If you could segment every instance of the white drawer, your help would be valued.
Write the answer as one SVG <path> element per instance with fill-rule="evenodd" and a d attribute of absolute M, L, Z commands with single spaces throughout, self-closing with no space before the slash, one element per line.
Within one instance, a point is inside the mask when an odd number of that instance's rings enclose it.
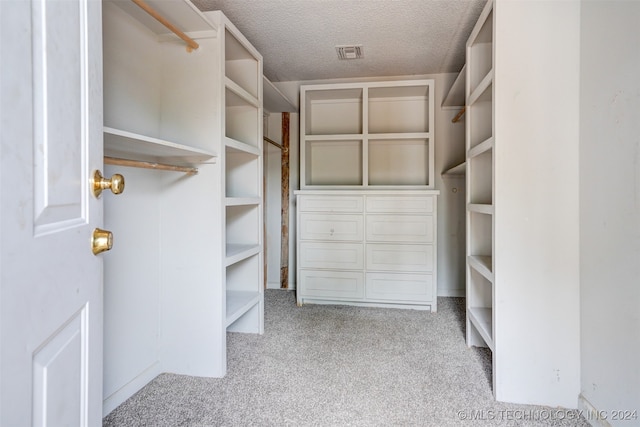
<path fill-rule="evenodd" d="M 363 212 L 364 201 L 362 196 L 352 196 L 330 195 L 325 196 L 303 195 L 299 195 L 297 207 L 300 212 L 323 212 L 356 213 Z"/>
<path fill-rule="evenodd" d="M 434 223 L 432 215 L 376 215 L 368 215 L 366 221 L 366 237 L 368 241 L 393 242 L 405 242 L 426 243 L 433 242 L 434 234 Z"/>
<path fill-rule="evenodd" d="M 323 240 L 346 241 L 362 241 L 363 237 L 363 215 L 325 214 L 302 213 L 300 216 L 300 238 L 304 240 Z"/>
<path fill-rule="evenodd" d="M 362 299 L 364 295 L 364 287 L 363 272 L 341 271 L 304 270 L 299 271 L 298 291 L 302 298 L 319 297 L 333 299 Z"/>
<path fill-rule="evenodd" d="M 366 196 L 366 208 L 367 212 L 378 213 L 430 213 L 434 212 L 435 196 L 392 196 Z"/>
<path fill-rule="evenodd" d="M 429 272 L 433 271 L 434 265 L 434 249 L 432 245 L 409 245 L 373 244 L 366 245 L 366 270 L 410 272 Z"/>
<path fill-rule="evenodd" d="M 364 264 L 363 259 L 363 245 L 358 243 L 334 243 L 300 242 L 299 264 L 301 268 L 349 269 L 355 270 L 362 269 Z"/>
<path fill-rule="evenodd" d="M 379 300 L 405 302 L 430 302 L 434 299 L 433 290 L 433 278 L 431 274 L 410 274 L 388 273 L 367 273 L 366 278 L 366 298 Z"/>

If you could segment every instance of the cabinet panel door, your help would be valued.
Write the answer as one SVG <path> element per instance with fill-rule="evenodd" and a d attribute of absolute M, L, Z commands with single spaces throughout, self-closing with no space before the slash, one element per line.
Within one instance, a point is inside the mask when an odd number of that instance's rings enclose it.
<path fill-rule="evenodd" d="M 394 301 L 429 302 L 433 300 L 433 278 L 431 274 L 407 274 L 385 273 L 367 273 L 366 278 L 366 298 L 370 299 Z"/>
<path fill-rule="evenodd" d="M 299 263 L 301 268 L 343 269 L 359 270 L 363 268 L 363 251 L 363 245 L 359 243 L 329 243 L 301 242 L 300 245 Z"/>
<path fill-rule="evenodd" d="M 434 233 L 433 217 L 429 215 L 368 215 L 366 221 L 366 237 L 368 241 L 391 242 L 405 242 L 428 243 L 433 241 Z"/>
<path fill-rule="evenodd" d="M 433 271 L 434 265 L 434 249 L 432 245 L 411 245 L 371 244 L 366 245 L 366 266 L 367 270 L 407 272 L 428 272 Z"/>
<path fill-rule="evenodd" d="M 434 212 L 434 196 L 367 196 L 366 201 L 366 206 L 367 212 L 378 213 L 418 213 L 425 214 Z"/>
<path fill-rule="evenodd" d="M 303 213 L 300 217 L 300 230 L 301 234 L 300 238 L 304 240 L 324 240 L 347 241 L 361 241 L 363 238 L 363 219 L 362 215 L 317 214 L 311 214 Z"/>
<path fill-rule="evenodd" d="M 318 297 L 336 299 L 362 299 L 364 295 L 364 286 L 363 273 L 359 272 L 347 271 L 306 270 L 305 270 L 300 270 L 299 285 L 299 291 L 303 297 Z"/>
<path fill-rule="evenodd" d="M 364 203 L 363 197 L 359 196 L 344 196 L 337 195 L 333 196 L 299 196 L 298 205 L 298 209 L 302 212 L 328 212 L 351 213 L 362 212 Z"/>

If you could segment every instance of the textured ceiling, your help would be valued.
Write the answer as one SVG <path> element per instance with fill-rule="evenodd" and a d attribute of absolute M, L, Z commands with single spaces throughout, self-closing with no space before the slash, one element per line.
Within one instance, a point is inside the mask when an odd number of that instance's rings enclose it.
<path fill-rule="evenodd" d="M 453 72 L 459 71 L 464 63 L 464 45 L 486 0 L 192 0 L 202 11 L 221 10 L 263 55 L 265 76 L 273 82 L 361 77 L 400 76 Z M 338 60 L 335 45 L 359 44 L 363 46 L 364 58 L 356 60 Z"/>

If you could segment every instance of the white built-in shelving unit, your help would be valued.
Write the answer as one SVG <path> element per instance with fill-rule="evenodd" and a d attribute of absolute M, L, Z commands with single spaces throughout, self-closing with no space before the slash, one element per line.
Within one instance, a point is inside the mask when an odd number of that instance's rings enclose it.
<path fill-rule="evenodd" d="M 506 0 L 488 0 L 466 44 L 466 119 L 467 285 L 467 345 L 489 348 L 492 359 L 493 392 L 496 400 L 573 407 L 580 389 L 580 337 L 579 312 L 580 301 L 578 172 L 580 89 L 574 78 L 580 64 L 580 5 L 554 2 L 514 2 Z"/>
<path fill-rule="evenodd" d="M 434 80 L 400 81 L 315 85 L 302 85 L 301 90 L 301 190 L 297 192 L 297 294 L 298 304 L 313 303 L 348 304 L 437 310 L 437 192 L 434 188 Z"/>
<path fill-rule="evenodd" d="M 190 52 L 184 42 L 131 1 L 108 0 L 103 3 L 104 84 L 104 150 L 107 176 L 117 172 L 125 175 L 125 193 L 105 200 L 105 228 L 114 232 L 114 249 L 105 255 L 104 413 L 108 412 L 162 372 L 218 378 L 226 373 L 226 331 L 263 332 L 262 252 L 262 58 L 221 12 L 201 13 L 189 0 L 149 0 L 145 2 L 200 45 Z M 116 166 L 106 157 L 126 160 L 126 166 Z M 154 169 L 155 164 L 175 166 L 175 170 Z"/>
<path fill-rule="evenodd" d="M 463 123 L 464 114 L 466 109 L 465 104 L 466 99 L 465 94 L 466 72 L 467 65 L 465 64 L 456 77 L 440 105 L 443 110 L 456 110 L 458 114 L 451 120 L 455 123 Z M 458 163 L 453 164 L 453 166 L 449 167 L 444 171 L 442 173 L 443 178 L 461 178 L 465 176 L 466 172 L 466 159 Z"/>
<path fill-rule="evenodd" d="M 483 11 L 467 43 L 466 84 L 466 153 L 467 251 L 467 288 L 466 293 L 467 315 L 467 345 L 486 347 L 491 348 L 495 362 L 494 334 L 495 302 L 494 259 L 494 142 L 493 63 L 494 59 L 493 26 L 493 6 L 491 0 Z"/>
<path fill-rule="evenodd" d="M 262 146 L 263 142 L 263 90 L 262 57 L 251 44 L 220 11 L 204 12 L 207 17 L 219 27 L 222 50 L 221 64 L 223 68 L 220 90 L 222 96 L 221 151 L 221 165 L 224 170 L 223 178 L 224 206 L 221 213 L 224 230 L 220 240 L 224 242 L 224 258 L 223 281 L 226 285 L 225 323 L 229 331 L 263 333 L 263 200 Z"/>
<path fill-rule="evenodd" d="M 415 80 L 414 81 L 378 82 L 345 84 L 311 85 L 301 87 L 301 189 L 372 188 L 393 188 L 434 189 L 434 146 L 433 139 L 434 95 L 434 80 Z"/>

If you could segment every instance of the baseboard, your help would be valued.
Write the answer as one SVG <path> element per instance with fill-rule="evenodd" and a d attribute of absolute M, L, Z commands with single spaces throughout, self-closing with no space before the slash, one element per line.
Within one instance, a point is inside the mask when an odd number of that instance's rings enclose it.
<path fill-rule="evenodd" d="M 103 400 L 103 417 L 107 415 L 122 403 L 146 385 L 161 373 L 160 364 L 159 362 L 155 362 L 137 376 L 115 392 Z"/>
<path fill-rule="evenodd" d="M 578 399 L 578 409 L 580 413 L 587 421 L 591 426 L 596 427 L 611 427 L 611 425 L 606 418 L 609 415 L 604 411 L 600 411 L 595 408 L 581 393 Z"/>
<path fill-rule="evenodd" d="M 278 282 L 267 282 L 267 289 L 276 289 L 291 290 L 295 290 L 295 283 L 288 283 L 288 288 L 282 288 L 280 283 Z"/>
<path fill-rule="evenodd" d="M 465 297 L 465 290 L 463 287 L 462 289 L 458 288 L 459 289 L 439 289 L 438 292 L 438 297 Z"/>

